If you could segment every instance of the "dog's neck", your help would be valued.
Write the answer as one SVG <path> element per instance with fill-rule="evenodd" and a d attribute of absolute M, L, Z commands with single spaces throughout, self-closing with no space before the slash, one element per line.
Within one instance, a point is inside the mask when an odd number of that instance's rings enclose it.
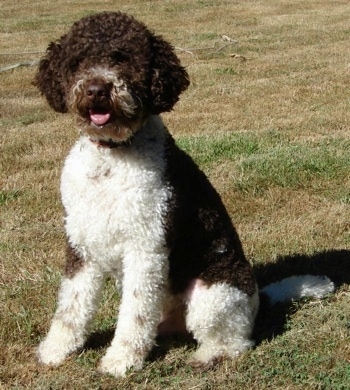
<path fill-rule="evenodd" d="M 119 143 L 112 140 L 107 140 L 109 141 L 103 140 L 96 140 L 89 138 L 90 141 L 98 147 L 105 148 L 113 149 L 118 148 L 124 146 L 130 146 L 131 144 L 131 140 L 120 142 Z"/>

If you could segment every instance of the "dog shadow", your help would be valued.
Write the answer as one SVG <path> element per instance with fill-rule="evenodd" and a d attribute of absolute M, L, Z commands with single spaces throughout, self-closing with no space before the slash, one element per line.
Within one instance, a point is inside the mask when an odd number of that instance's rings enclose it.
<path fill-rule="evenodd" d="M 261 288 L 268 284 L 290 276 L 310 274 L 315 275 L 327 275 L 333 282 L 337 290 L 344 284 L 350 284 L 350 250 L 329 250 L 310 255 L 298 254 L 277 258 L 276 262 L 262 265 L 256 265 L 254 269 L 259 287 Z M 266 298 L 262 294 L 260 297 L 260 307 L 258 315 L 256 319 L 253 335 L 256 345 L 260 344 L 266 340 L 270 341 L 275 337 L 283 333 L 289 316 L 298 308 L 291 302 L 281 303 L 274 306 L 270 306 Z"/>
<path fill-rule="evenodd" d="M 296 254 L 279 258 L 273 263 L 256 265 L 254 268 L 258 284 L 261 288 L 270 283 L 272 283 L 289 276 L 310 274 L 317 275 L 326 275 L 332 280 L 338 290 L 344 284 L 350 284 L 350 250 L 331 250 L 317 253 L 312 255 Z M 296 309 L 295 305 L 291 302 L 276 305 L 272 307 L 268 304 L 267 300 L 261 295 L 260 309 L 254 326 L 253 336 L 256 346 L 267 340 L 271 340 L 285 331 L 285 326 L 289 317 Z M 155 346 L 149 356 L 148 360 L 153 361 L 163 358 L 170 349 L 182 347 L 186 345 L 190 348 L 194 347 L 196 343 L 193 339 L 183 336 L 175 336 L 167 338 L 158 338 Z M 100 349 L 106 347 L 111 341 L 113 337 L 115 328 L 101 332 L 98 331 L 91 334 L 85 345 L 85 349 Z"/>

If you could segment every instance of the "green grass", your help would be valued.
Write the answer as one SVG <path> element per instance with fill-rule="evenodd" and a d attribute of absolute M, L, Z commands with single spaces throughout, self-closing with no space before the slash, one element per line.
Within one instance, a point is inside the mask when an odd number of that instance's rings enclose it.
<path fill-rule="evenodd" d="M 44 52 L 49 42 L 64 34 L 73 21 L 96 11 L 118 9 L 132 14 L 171 42 L 190 75 L 192 85 L 182 96 L 174 111 L 164 115 L 164 121 L 179 145 L 189 153 L 207 174 L 219 192 L 237 228 L 247 255 L 256 270 L 258 280 L 262 285 L 288 275 L 301 272 L 326 273 L 338 286 L 335 294 L 323 300 L 310 300 L 269 308 L 263 306 L 255 330 L 256 347 L 234 360 L 223 361 L 216 369 L 197 373 L 186 363 L 197 346 L 179 339 L 158 341 L 142 371 L 129 373 L 123 380 L 97 374 L 97 366 L 112 337 L 117 316 L 119 299 L 112 280 L 107 283 L 100 308 L 93 322 L 90 336 L 84 350 L 74 354 L 60 367 L 51 369 L 36 364 L 35 348 L 47 332 L 54 310 L 65 253 L 62 206 L 59 197 L 59 178 L 63 161 L 78 133 L 72 117 L 53 113 L 32 84 L 35 67 L 21 67 L 0 74 L 0 389 L 215 389 L 297 389 L 328 390 L 347 389 L 350 375 L 350 165 L 350 102 L 348 88 L 350 48 L 348 43 L 350 10 L 347 0 L 276 1 L 166 0 L 149 1 L 127 0 L 96 2 L 59 0 L 55 2 L 26 0 L 20 3 L 3 0 L 0 18 L 0 68 L 23 61 L 36 60 L 41 54 L 25 54 L 29 52 Z M 227 46 L 222 35 L 230 36 L 235 42 Z"/>
<path fill-rule="evenodd" d="M 0 191 L 0 206 L 5 205 L 9 202 L 16 200 L 21 194 L 20 195 L 20 191 L 19 191 L 13 190 L 15 191 Z"/>
<path fill-rule="evenodd" d="M 178 140 L 179 146 L 186 150 L 204 170 L 208 172 L 222 162 L 233 163 L 237 174 L 231 176 L 231 182 L 225 184 L 245 193 L 262 193 L 267 191 L 272 187 L 290 188 L 294 190 L 303 189 L 312 192 L 316 189 L 322 192 L 328 192 L 330 185 L 333 190 L 327 194 L 334 199 L 346 199 L 349 189 L 344 187 L 343 180 L 350 170 L 350 161 L 349 156 L 350 144 L 348 139 L 327 137 L 315 142 L 290 141 L 289 136 L 278 131 L 268 131 L 257 134 L 253 132 L 228 134 L 215 137 L 206 136 L 202 137 L 183 137 Z"/>

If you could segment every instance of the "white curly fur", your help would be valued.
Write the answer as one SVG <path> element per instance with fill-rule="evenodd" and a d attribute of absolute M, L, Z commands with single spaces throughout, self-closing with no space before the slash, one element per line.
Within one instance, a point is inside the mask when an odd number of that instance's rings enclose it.
<path fill-rule="evenodd" d="M 233 358 L 254 344 L 250 339 L 254 324 L 254 320 L 257 313 L 259 304 L 258 289 L 255 294 L 251 297 L 234 287 L 229 286 L 225 283 L 220 283 L 207 287 L 197 280 L 190 294 L 186 322 L 189 331 L 196 335 L 196 339 L 200 346 L 191 359 L 201 365 L 215 361 L 215 358 L 220 358 L 224 356 Z"/>
<path fill-rule="evenodd" d="M 321 298 L 333 292 L 335 288 L 334 284 L 327 276 L 305 275 L 299 275 L 297 276 L 292 276 L 270 284 L 261 289 L 260 292 L 267 295 L 272 305 L 281 302 L 300 299 L 304 297 L 310 297 Z"/>
<path fill-rule="evenodd" d="M 61 182 L 62 200 L 67 214 L 65 222 L 66 231 L 71 245 L 80 249 L 85 262 L 81 270 L 71 279 L 63 278 L 57 310 L 49 333 L 39 348 L 39 357 L 42 362 L 49 364 L 59 364 L 71 352 L 82 346 L 89 322 L 96 308 L 99 293 L 105 274 L 112 273 L 122 285 L 123 293 L 115 339 L 102 362 L 101 369 L 117 376 L 124 374 L 126 370 L 132 366 L 140 368 L 145 357 L 153 345 L 161 312 L 168 268 L 168 250 L 165 244 L 165 238 L 162 216 L 168 200 L 171 194 L 162 179 L 164 164 L 162 153 L 164 127 L 159 118 L 154 117 L 147 123 L 147 132 L 140 131 L 133 142 L 134 147 L 126 152 L 122 149 L 99 148 L 86 137 L 82 137 L 75 145 L 65 162 Z"/>

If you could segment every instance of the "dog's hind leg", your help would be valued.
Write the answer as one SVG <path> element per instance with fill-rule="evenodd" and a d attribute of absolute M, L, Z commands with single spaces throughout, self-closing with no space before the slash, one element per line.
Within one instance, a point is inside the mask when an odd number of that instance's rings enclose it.
<path fill-rule="evenodd" d="M 38 358 L 41 363 L 49 365 L 59 365 L 71 353 L 82 347 L 84 343 L 88 325 L 96 310 L 104 279 L 104 276 L 96 265 L 89 263 L 84 263 L 79 270 L 70 278 L 66 276 L 62 278 L 57 307 L 50 329 L 46 337 L 40 344 L 37 351 Z"/>
<path fill-rule="evenodd" d="M 193 367 L 206 369 L 224 357 L 234 358 L 240 353 L 253 345 L 253 343 L 250 338 L 254 325 L 254 321 L 258 308 L 258 291 L 252 296 L 250 296 L 240 290 L 225 283 L 220 283 L 214 284 L 208 287 L 199 279 L 195 279 L 187 291 L 187 309 L 186 324 L 187 328 L 193 335 L 199 345 L 190 362 Z"/>

